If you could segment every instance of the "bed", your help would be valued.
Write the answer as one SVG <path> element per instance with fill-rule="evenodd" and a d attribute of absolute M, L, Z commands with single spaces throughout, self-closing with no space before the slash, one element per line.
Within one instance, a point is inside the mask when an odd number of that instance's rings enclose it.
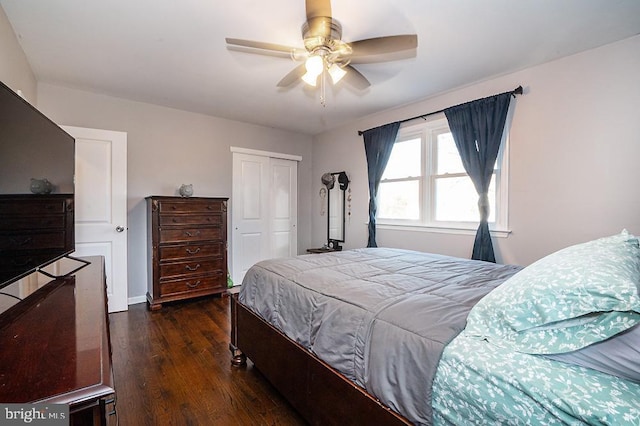
<path fill-rule="evenodd" d="M 640 249 L 634 237 L 626 232 L 565 249 L 525 268 L 480 262 L 405 250 L 381 248 L 359 249 L 260 262 L 247 271 L 240 293 L 231 298 L 232 327 L 231 346 L 234 364 L 242 365 L 247 355 L 255 365 L 311 424 L 469 424 L 474 423 L 557 424 L 638 424 L 640 420 L 640 378 L 636 377 L 638 357 L 635 331 L 640 320 Z M 618 345 L 619 336 L 625 337 L 630 351 L 622 362 L 627 371 L 594 369 L 593 356 L 580 359 L 581 351 L 600 345 Z"/>

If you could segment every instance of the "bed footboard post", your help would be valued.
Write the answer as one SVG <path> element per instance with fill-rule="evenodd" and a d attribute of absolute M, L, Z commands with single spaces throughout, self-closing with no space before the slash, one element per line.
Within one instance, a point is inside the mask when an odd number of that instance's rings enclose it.
<path fill-rule="evenodd" d="M 237 295 L 233 294 L 230 298 L 231 314 L 231 332 L 229 348 L 231 352 L 232 357 L 231 362 L 232 365 L 237 367 L 241 366 L 246 365 L 246 356 L 237 346 L 237 303 Z"/>
<path fill-rule="evenodd" d="M 242 366 L 246 364 L 246 355 L 231 343 L 228 345 L 232 355 L 231 363 L 232 365 L 237 367 Z"/>

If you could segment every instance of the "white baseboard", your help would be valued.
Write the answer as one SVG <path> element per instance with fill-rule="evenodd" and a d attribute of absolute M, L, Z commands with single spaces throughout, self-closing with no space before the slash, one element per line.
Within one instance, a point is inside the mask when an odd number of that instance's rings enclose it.
<path fill-rule="evenodd" d="M 143 295 L 139 296 L 133 297 L 128 298 L 128 305 L 138 304 L 140 303 L 144 303 L 147 301 L 146 296 L 147 295 Z"/>

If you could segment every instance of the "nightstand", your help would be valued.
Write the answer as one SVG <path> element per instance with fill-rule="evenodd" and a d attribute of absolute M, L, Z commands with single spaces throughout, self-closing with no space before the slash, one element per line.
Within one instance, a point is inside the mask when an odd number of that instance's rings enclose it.
<path fill-rule="evenodd" d="M 323 248 L 313 248 L 307 249 L 307 252 L 310 253 L 316 254 L 333 252 L 338 250 L 326 247 L 321 247 Z"/>

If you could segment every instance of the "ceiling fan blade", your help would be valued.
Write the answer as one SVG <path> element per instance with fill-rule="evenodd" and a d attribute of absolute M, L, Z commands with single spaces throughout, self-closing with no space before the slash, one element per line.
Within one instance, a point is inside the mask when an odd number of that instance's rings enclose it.
<path fill-rule="evenodd" d="M 355 57 L 350 57 L 350 64 L 363 64 L 378 63 L 395 61 L 400 60 L 413 58 L 417 56 L 417 49 L 409 49 L 405 50 L 397 51 L 394 52 L 376 55 L 368 55 Z"/>
<path fill-rule="evenodd" d="M 300 49 L 293 47 L 271 43 L 231 38 L 225 38 L 227 44 L 235 46 L 239 46 L 248 48 L 266 50 L 271 51 L 284 52 L 290 54 Z"/>
<path fill-rule="evenodd" d="M 350 65 L 343 68 L 348 72 L 343 78 L 346 83 L 356 88 L 356 89 L 363 90 L 367 88 L 371 85 L 367 78 L 363 75 L 356 69 Z"/>
<path fill-rule="evenodd" d="M 245 53 L 256 54 L 265 56 L 269 56 L 278 58 L 291 59 L 291 54 L 286 52 L 276 51 L 257 49 L 240 46 L 228 45 L 227 49 L 231 51 L 235 51 Z"/>
<path fill-rule="evenodd" d="M 330 0 L 306 0 L 306 12 L 307 20 L 316 17 L 331 17 L 331 5 Z"/>
<path fill-rule="evenodd" d="M 306 72 L 305 64 L 303 63 L 295 68 L 279 81 L 277 85 L 279 87 L 286 87 L 290 86 L 295 83 L 300 82 L 301 78 Z"/>
<path fill-rule="evenodd" d="M 417 35 L 414 34 L 410 35 L 400 35 L 379 37 L 361 40 L 349 43 L 353 51 L 351 56 L 352 60 L 366 56 L 379 55 L 405 50 L 416 49 L 417 47 Z"/>

